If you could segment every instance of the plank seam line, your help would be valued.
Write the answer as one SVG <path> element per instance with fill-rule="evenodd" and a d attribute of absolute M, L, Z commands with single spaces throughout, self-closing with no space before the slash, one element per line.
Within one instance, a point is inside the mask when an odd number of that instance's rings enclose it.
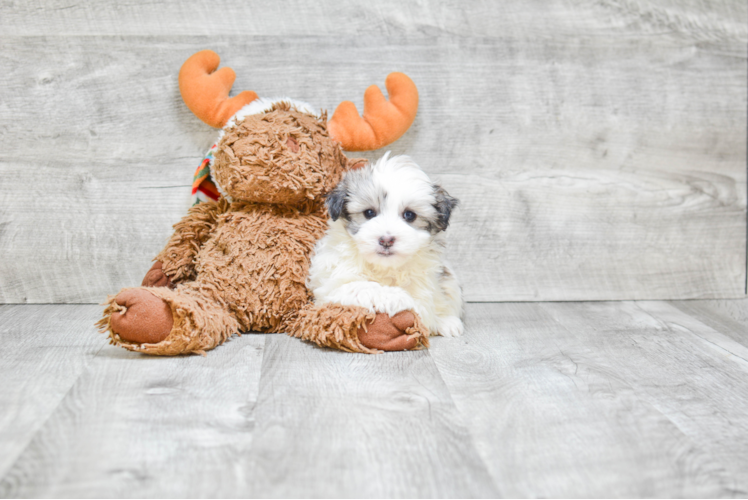
<path fill-rule="evenodd" d="M 59 400 L 57 405 L 51 410 L 44 420 L 30 437 L 24 447 L 18 453 L 5 471 L 0 471 L 0 493 L 5 493 L 5 489 L 3 488 L 3 484 L 8 484 L 8 476 L 15 466 L 20 458 L 24 455 L 35 438 L 45 427 L 55 413 L 66 399 L 73 389 L 90 367 L 92 360 L 97 357 L 107 344 L 103 344 L 89 360 L 85 362 L 81 371 Z M 7 497 L 12 497 L 12 494 Z"/>
<path fill-rule="evenodd" d="M 748 359 L 747 359 L 712 341 L 702 336 L 690 329 L 688 329 L 689 332 L 707 342 L 730 355 L 734 356 L 739 359 L 748 364 Z M 716 332 L 721 334 L 722 336 L 721 332 Z M 697 321 L 701 323 L 698 319 Z M 709 325 L 704 325 L 707 326 Z"/>
<path fill-rule="evenodd" d="M 670 306 L 680 310 L 694 319 L 697 320 L 716 331 L 723 333 L 716 328 L 724 328 L 730 330 L 734 330 L 738 332 L 745 330 L 745 328 L 740 322 L 705 308 L 701 308 L 693 305 L 687 301 L 666 301 Z M 726 336 L 747 348 L 747 345 L 732 336 L 722 333 Z M 713 326 L 708 322 L 710 321 L 716 324 Z M 702 319 L 705 315 L 709 320 Z"/>
<path fill-rule="evenodd" d="M 498 485 L 495 477 L 489 468 L 485 458 L 481 453 L 479 449 L 476 445 L 476 437 L 466 424 L 464 415 L 455 402 L 451 392 L 432 353 L 431 349 L 427 349 L 426 352 L 434 367 L 438 376 L 445 388 L 449 397 L 449 399 L 460 419 L 460 423 L 468 436 L 470 437 L 470 445 L 481 462 L 487 475 L 490 479 L 495 491 L 501 493 L 502 489 Z M 420 380 L 416 381 L 423 387 L 425 387 Z"/>
<path fill-rule="evenodd" d="M 678 323 L 660 319 L 654 316 L 645 309 L 641 307 L 638 301 L 633 301 L 637 308 L 654 319 L 668 325 L 676 325 L 680 327 L 695 336 L 721 350 L 728 354 L 737 358 L 748 365 L 748 359 L 740 355 L 733 352 L 727 348 L 705 337 L 692 329 Z M 742 348 L 745 346 L 743 346 L 726 335 L 713 328 L 699 319 L 676 307 L 671 305 L 666 301 L 659 301 L 678 312 L 684 314 L 691 319 L 709 330 L 714 332 L 729 342 L 736 344 Z M 668 330 L 673 331 L 669 326 Z"/>

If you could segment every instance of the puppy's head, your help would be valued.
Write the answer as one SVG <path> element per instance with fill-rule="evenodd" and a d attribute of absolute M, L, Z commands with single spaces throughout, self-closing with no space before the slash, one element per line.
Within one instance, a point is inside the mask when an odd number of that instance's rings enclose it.
<path fill-rule="evenodd" d="M 388 153 L 373 165 L 369 164 L 361 168 L 349 171 L 333 191 L 328 195 L 326 200 L 328 211 L 333 221 L 341 220 L 349 236 L 353 239 L 359 252 L 367 262 L 386 267 L 397 267 L 403 265 L 414 255 L 431 244 L 435 236 L 448 227 L 451 212 L 459 201 L 452 197 L 441 187 L 432 183 L 424 172 L 407 156 L 390 157 Z"/>

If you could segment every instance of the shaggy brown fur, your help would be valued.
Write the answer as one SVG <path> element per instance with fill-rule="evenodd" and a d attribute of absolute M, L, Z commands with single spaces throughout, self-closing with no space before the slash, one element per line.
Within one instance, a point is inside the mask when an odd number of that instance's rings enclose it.
<path fill-rule="evenodd" d="M 288 330 L 292 336 L 311 341 L 319 345 L 335 348 L 351 352 L 380 353 L 380 349 L 370 348 L 363 344 L 357 332 L 361 329 L 365 330 L 372 327 L 377 315 L 364 308 L 334 304 L 327 304 L 320 306 L 310 303 L 290 322 Z M 413 324 L 400 329 L 405 331 L 406 336 L 405 341 L 415 349 L 428 348 L 428 332 L 418 316 L 413 314 L 415 320 Z"/>
<path fill-rule="evenodd" d="M 265 114 L 248 116 L 241 125 L 227 130 L 220 142 L 212 167 L 214 178 L 233 198 L 248 201 L 296 206 L 320 203 L 324 195 L 336 186 L 346 169 L 347 161 L 339 145 L 327 134 L 325 114 L 320 118 L 291 110 L 288 104 L 280 103 L 271 111 Z"/>
<path fill-rule="evenodd" d="M 130 350 L 152 354 L 172 355 L 190 352 L 203 353 L 242 331 L 269 332 L 287 331 L 292 335 L 321 345 L 350 351 L 370 353 L 378 351 L 361 343 L 356 332 L 372 323 L 376 315 L 362 308 L 334 305 L 314 306 L 305 285 L 311 254 L 315 244 L 328 228 L 323 196 L 333 189 L 347 168 L 359 161 L 345 158 L 339 144 L 328 136 L 325 120 L 299 112 L 283 102 L 265 114 L 249 116 L 235 126 L 227 129 L 219 143 L 212 168 L 215 179 L 231 200 L 223 198 L 216 202 L 198 204 L 177 224 L 167 246 L 156 258 L 167 278 L 157 282 L 175 287 L 143 287 L 127 293 L 132 297 L 149 298 L 151 293 L 168 305 L 173 321 L 171 332 L 159 343 L 144 343 L 127 339 L 128 335 L 117 323 L 128 312 L 117 297 L 109 297 L 99 328 L 108 331 L 112 342 Z M 427 346 L 428 332 L 416 316 L 414 323 L 403 331 L 420 346 Z M 139 310 L 135 299 L 130 316 L 147 317 L 150 312 Z M 153 267 L 148 276 L 158 275 L 157 265 Z M 157 324 L 163 324 L 169 318 L 157 317 Z"/>

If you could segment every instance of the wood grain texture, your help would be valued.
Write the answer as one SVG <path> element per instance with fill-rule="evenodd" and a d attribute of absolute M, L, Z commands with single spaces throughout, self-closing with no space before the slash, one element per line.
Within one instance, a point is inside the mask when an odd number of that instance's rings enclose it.
<path fill-rule="evenodd" d="M 628 308 L 615 304 L 604 304 L 602 308 L 594 304 L 580 304 L 575 307 L 562 308 L 557 305 L 545 305 L 555 319 L 571 329 L 581 327 L 581 331 L 593 335 L 612 330 L 620 337 L 620 344 L 628 344 L 633 352 L 625 351 L 610 360 L 610 365 L 617 366 L 643 401 L 655 407 L 690 440 L 692 446 L 683 450 L 678 459 L 694 468 L 693 481 L 711 476 L 716 496 L 748 496 L 748 421 L 743 417 L 748 411 L 748 348 L 664 302 L 637 302 Z M 703 456 L 706 461 L 700 464 L 697 456 Z M 639 318 L 638 310 L 647 313 Z M 584 321 L 575 323 L 572 316 Z"/>
<path fill-rule="evenodd" d="M 703 338 L 721 335 L 666 304 L 602 303 L 511 304 L 469 304 L 466 336 L 460 339 L 436 339 L 430 352 L 493 477 L 508 497 L 686 497 L 743 496 L 748 491 L 746 423 L 744 416 L 748 408 L 747 361 Z M 722 335 L 721 342 L 738 352 L 743 347 Z"/>
<path fill-rule="evenodd" d="M 734 300 L 707 300 L 673 301 L 669 303 L 680 310 L 728 336 L 743 345 L 748 346 L 748 299 L 736 299 Z"/>
<path fill-rule="evenodd" d="M 183 184 L 190 168 L 180 169 L 179 165 L 163 166 L 142 160 L 124 169 L 122 164 L 98 162 L 95 166 L 61 162 L 30 168 L 17 162 L 0 164 L 0 172 L 15 177 L 18 190 L 14 192 L 0 188 L 0 247 L 8 252 L 0 262 L 0 302 L 103 302 L 107 295 L 117 293 L 121 287 L 139 285 L 154 257 L 166 243 L 172 226 L 188 208 L 188 185 Z"/>
<path fill-rule="evenodd" d="M 206 3 L 77 4 L 58 1 L 4 4 L 1 18 L 0 99 L 0 249 L 0 302 L 98 302 L 123 286 L 136 285 L 185 209 L 191 174 L 216 134 L 188 112 L 179 97 L 175 79 L 180 64 L 193 52 L 210 46 L 238 71 L 235 90 L 252 89 L 265 96 L 289 95 L 330 110 L 346 98 L 360 106 L 364 89 L 393 70 L 407 71 L 420 87 L 421 105 L 415 125 L 391 150 L 409 154 L 463 203 L 453 219 L 449 250 L 470 301 L 527 300 L 726 298 L 744 296 L 746 239 L 746 52 L 748 4 L 732 1 L 476 2 L 468 6 L 450 1 L 419 4 L 246 3 L 218 6 L 228 14 L 219 20 L 206 14 Z"/>
<path fill-rule="evenodd" d="M 455 339 L 434 338 L 431 350 L 366 356 L 322 349 L 282 335 L 244 335 L 210 352 L 207 357 L 152 358 L 107 345 L 105 337 L 92 331 L 100 306 L 74 305 L 24 305 L 0 307 L 0 443 L 0 497 L 626 497 L 744 497 L 748 492 L 748 347 L 667 302 L 627 302 L 468 304 L 465 336 Z"/>
<path fill-rule="evenodd" d="M 22 306 L 0 306 L 0 402 L 0 479 L 5 474 L 67 394 L 78 378 L 104 344 L 104 337 L 95 334 L 94 319 L 100 308 L 96 306 L 26 305 Z"/>
<path fill-rule="evenodd" d="M 319 348 L 285 336 L 268 336 L 259 399 L 255 410 L 258 423 L 254 451 L 240 463 L 251 474 L 252 495 L 271 497 L 351 497 L 359 498 L 392 497 L 497 497 L 499 491 L 486 470 L 439 374 L 427 351 L 371 355 L 351 354 Z"/>
<path fill-rule="evenodd" d="M 107 345 L 102 349 L 48 418 L 0 481 L 0 497 L 221 497 L 234 496 L 247 489 L 245 476 L 235 462 L 251 446 L 254 426 L 253 407 L 256 402 L 265 337 L 248 335 L 232 340 L 206 357 L 192 356 L 166 358 L 150 357 Z"/>
<path fill-rule="evenodd" d="M 149 357 L 104 344 L 104 337 L 85 332 L 88 339 L 97 339 L 99 351 L 64 395 L 49 402 L 57 407 L 38 421 L 31 416 L 36 403 L 27 397 L 4 398 L 12 415 L 27 415 L 23 420 L 4 419 L 3 437 L 36 423 L 21 452 L 7 455 L 12 467 L 0 470 L 0 497 L 496 497 L 500 493 L 490 478 L 427 351 L 376 356 L 356 355 L 319 348 L 282 335 L 243 335 L 210 352 L 207 357 L 192 356 L 168 358 Z M 40 307 L 25 305 L 1 316 L 4 325 L 30 323 Z M 70 317 L 80 313 L 92 325 L 91 306 L 52 306 L 71 313 L 61 321 L 75 325 Z M 26 394 L 38 392 L 47 380 L 30 377 L 32 369 L 21 366 L 23 374 L 30 378 Z M 55 339 L 55 331 L 40 331 L 36 345 Z M 69 353 L 56 352 L 58 359 Z"/>
<path fill-rule="evenodd" d="M 704 40 L 744 38 L 748 35 L 745 3 L 734 0 L 601 0 L 593 2 L 582 0 L 549 0 L 541 2 L 508 2 L 443 0 L 419 2 L 380 1 L 375 3 L 357 0 L 334 4 L 323 2 L 310 3 L 297 0 L 282 0 L 269 3 L 191 0 L 180 2 L 173 0 L 154 2 L 140 0 L 124 3 L 104 2 L 84 5 L 71 0 L 31 0 L 5 5 L 0 27 L 3 33 L 16 36 L 79 35 L 156 35 L 160 36 L 195 35 L 295 36 L 346 35 L 364 36 L 389 34 L 416 35 L 453 34 L 463 36 L 496 37 L 549 36 L 608 35 L 618 32 L 697 35 Z"/>

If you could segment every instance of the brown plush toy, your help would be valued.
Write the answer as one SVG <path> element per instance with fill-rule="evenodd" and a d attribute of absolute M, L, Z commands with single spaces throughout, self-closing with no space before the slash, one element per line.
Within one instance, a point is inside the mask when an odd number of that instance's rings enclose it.
<path fill-rule="evenodd" d="M 416 314 L 407 310 L 391 317 L 362 308 L 332 304 L 314 305 L 305 286 L 311 252 L 328 225 L 324 196 L 333 189 L 347 169 L 360 167 L 365 161 L 347 159 L 342 150 L 372 150 L 396 140 L 412 123 L 419 103 L 415 84 L 404 74 L 391 73 L 386 80 L 389 102 L 374 85 L 366 91 L 363 119 L 350 101 L 342 103 L 328 123 L 325 112 L 317 116 L 306 104 L 287 99 L 271 101 L 259 99 L 253 91 L 227 98 L 236 75 L 229 67 L 216 71 L 220 58 L 213 51 L 202 51 L 187 59 L 180 72 L 179 83 L 184 102 L 204 123 L 223 128 L 210 165 L 213 179 L 222 196 L 194 206 L 174 228 L 174 233 L 139 288 L 126 288 L 107 300 L 104 316 L 97 324 L 102 332 L 108 332 L 112 343 L 133 351 L 161 355 L 205 353 L 239 332 L 283 332 L 322 345 L 349 351 L 371 353 L 383 350 L 404 350 L 428 346 L 428 332 Z"/>

